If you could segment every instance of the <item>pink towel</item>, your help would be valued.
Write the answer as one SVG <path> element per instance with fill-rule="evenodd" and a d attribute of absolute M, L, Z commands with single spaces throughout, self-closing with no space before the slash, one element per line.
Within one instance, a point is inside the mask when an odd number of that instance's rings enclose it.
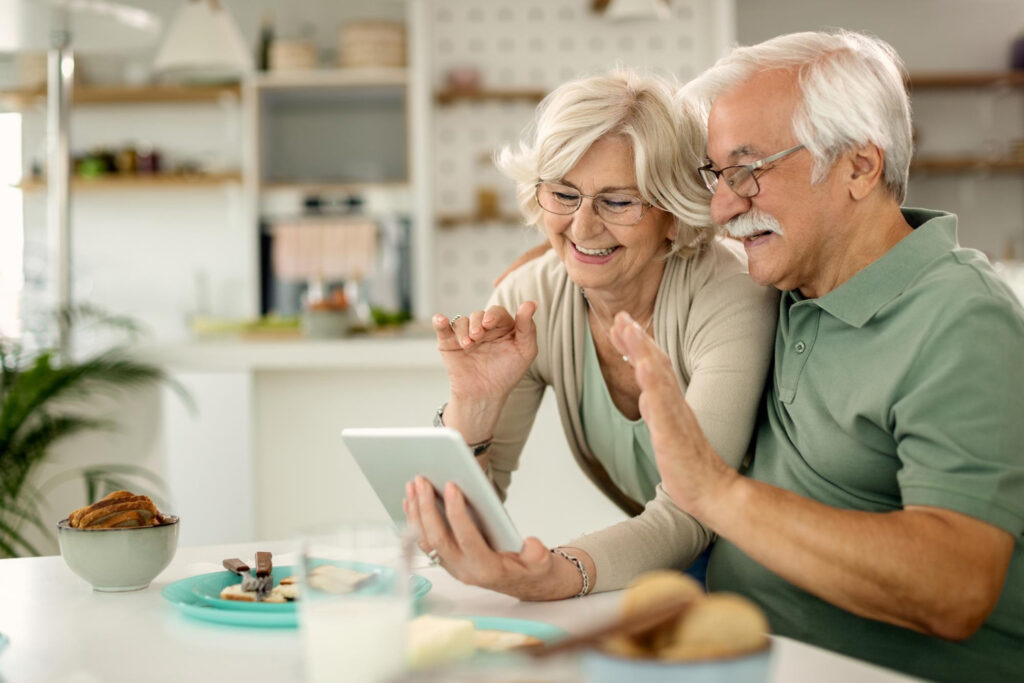
<path fill-rule="evenodd" d="M 277 223 L 273 228 L 273 242 L 272 261 L 275 274 L 278 278 L 289 280 L 305 280 L 317 278 L 327 281 L 340 280 L 363 280 L 373 267 L 376 254 L 376 224 L 366 219 L 336 218 L 316 218 Z"/>

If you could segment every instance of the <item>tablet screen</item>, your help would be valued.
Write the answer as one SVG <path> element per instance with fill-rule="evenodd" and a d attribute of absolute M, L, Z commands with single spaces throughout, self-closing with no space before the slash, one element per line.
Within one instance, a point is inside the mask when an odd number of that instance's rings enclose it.
<path fill-rule="evenodd" d="M 426 477 L 434 486 L 439 495 L 449 481 L 455 483 L 464 493 L 475 521 L 492 548 L 499 551 L 520 552 L 522 540 L 488 479 L 458 432 L 451 428 L 367 428 L 342 430 L 342 439 L 388 513 L 398 525 L 406 522 L 402 504 L 406 484 L 419 474 Z"/>

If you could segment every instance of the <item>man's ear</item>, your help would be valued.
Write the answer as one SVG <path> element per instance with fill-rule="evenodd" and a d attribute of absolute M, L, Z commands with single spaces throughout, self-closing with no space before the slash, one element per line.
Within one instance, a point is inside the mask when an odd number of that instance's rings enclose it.
<path fill-rule="evenodd" d="M 882 181 L 884 169 L 885 154 L 882 149 L 874 145 L 869 144 L 852 150 L 848 153 L 849 169 L 849 188 L 851 196 L 854 200 L 861 200 L 868 196 Z"/>

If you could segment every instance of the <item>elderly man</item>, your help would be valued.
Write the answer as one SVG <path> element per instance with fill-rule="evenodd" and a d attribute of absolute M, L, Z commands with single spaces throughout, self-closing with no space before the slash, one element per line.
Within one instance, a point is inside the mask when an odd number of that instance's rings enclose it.
<path fill-rule="evenodd" d="M 767 609 L 773 631 L 920 676 L 943 680 L 1021 680 L 1024 663 L 1024 310 L 979 253 L 958 247 L 955 215 L 902 208 L 911 153 L 910 113 L 899 59 L 888 44 L 856 33 L 795 33 L 731 52 L 687 88 L 708 104 L 708 164 L 699 170 L 713 194 L 712 218 L 746 246 L 751 277 L 783 290 L 772 370 L 757 433 L 754 460 L 745 477 L 726 466 L 709 445 L 677 387 L 666 358 L 623 312 L 616 319 L 613 338 L 633 361 L 664 487 L 675 503 L 721 535 L 710 560 L 709 588 L 746 594 Z"/>

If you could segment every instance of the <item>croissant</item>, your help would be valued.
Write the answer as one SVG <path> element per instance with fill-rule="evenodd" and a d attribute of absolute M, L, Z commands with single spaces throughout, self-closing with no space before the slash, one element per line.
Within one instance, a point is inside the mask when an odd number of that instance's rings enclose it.
<path fill-rule="evenodd" d="M 75 528 L 90 529 L 144 527 L 160 524 L 164 519 L 150 498 L 144 495 L 136 495 L 128 491 L 121 490 L 109 494 L 96 503 L 74 510 L 68 517 L 69 525 Z"/>

